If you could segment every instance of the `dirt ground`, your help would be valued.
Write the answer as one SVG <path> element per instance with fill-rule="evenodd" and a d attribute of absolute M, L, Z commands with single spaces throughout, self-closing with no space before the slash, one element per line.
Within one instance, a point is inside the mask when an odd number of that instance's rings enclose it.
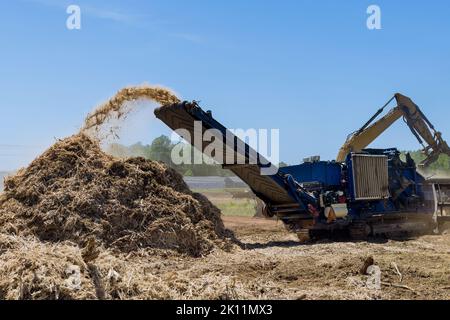
<path fill-rule="evenodd" d="M 369 242 L 338 242 L 334 243 L 323 241 L 312 244 L 301 244 L 297 242 L 296 236 L 285 231 L 281 222 L 245 217 L 228 217 L 223 217 L 226 227 L 232 229 L 244 246 L 229 252 L 217 251 L 203 258 L 166 261 L 159 274 L 164 279 L 170 274 L 173 283 L 174 279 L 190 279 L 185 298 L 262 299 L 450 299 L 450 235 L 428 236 L 401 241 L 387 240 L 380 240 Z M 367 287 L 368 276 L 361 274 L 360 270 L 368 256 L 374 257 L 374 264 L 381 269 L 381 289 L 375 289 Z"/>

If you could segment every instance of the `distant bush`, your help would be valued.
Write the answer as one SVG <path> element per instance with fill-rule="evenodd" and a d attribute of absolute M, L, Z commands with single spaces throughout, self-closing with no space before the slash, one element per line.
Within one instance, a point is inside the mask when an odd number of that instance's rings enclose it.
<path fill-rule="evenodd" d="M 450 158 L 446 155 L 441 155 L 436 162 L 435 162 L 429 166 L 426 170 L 427 172 L 432 173 L 450 173 Z M 425 158 L 421 151 L 403 151 L 402 154 L 404 155 L 407 153 L 409 153 L 414 161 L 418 164 L 424 160 Z"/>
<path fill-rule="evenodd" d="M 210 165 L 206 164 L 187 164 L 177 165 L 172 162 L 171 158 L 171 154 L 173 147 L 178 144 L 172 142 L 167 136 L 163 135 L 153 140 L 154 141 L 149 145 L 144 145 L 140 142 L 130 146 L 126 146 L 116 143 L 108 145 L 107 152 L 111 155 L 122 158 L 143 156 L 144 158 L 156 161 L 161 161 L 167 164 L 183 175 L 186 176 L 220 176 L 224 177 L 229 176 L 233 176 L 232 172 L 228 170 L 224 170 L 219 164 Z M 193 150 L 192 146 L 188 146 L 189 150 Z"/>
<path fill-rule="evenodd" d="M 140 142 L 130 146 L 126 146 L 115 143 L 108 145 L 106 152 L 119 158 L 138 157 L 144 157 L 144 158 L 156 161 L 161 161 L 167 164 L 185 176 L 220 176 L 222 177 L 235 176 L 230 170 L 223 169 L 220 164 L 215 164 L 211 165 L 205 164 L 187 164 L 177 165 L 172 162 L 171 155 L 172 149 L 178 144 L 172 142 L 169 137 L 162 135 L 153 140 L 153 142 L 149 145 L 145 145 Z M 288 163 L 280 162 L 279 166 L 282 167 L 288 166 Z M 190 145 L 186 147 L 193 153 L 193 149 Z"/>

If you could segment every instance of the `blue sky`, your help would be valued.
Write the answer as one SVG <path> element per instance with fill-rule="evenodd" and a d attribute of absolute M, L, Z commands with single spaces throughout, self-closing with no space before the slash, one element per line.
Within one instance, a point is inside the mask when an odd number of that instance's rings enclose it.
<path fill-rule="evenodd" d="M 439 130 L 450 140 L 450 107 L 448 100 L 450 85 L 450 3 L 446 1 L 356 1 L 281 1 L 231 0 L 151 1 L 21 0 L 1 2 L 0 13 L 0 107 L 2 122 L 0 129 L 0 170 L 11 170 L 25 165 L 58 138 L 62 138 L 76 132 L 88 111 L 124 86 L 146 82 L 171 87 L 185 100 L 200 100 L 205 109 L 211 109 L 218 120 L 232 128 L 280 128 L 281 159 L 293 164 L 308 156 L 318 154 L 324 159 L 333 159 L 348 134 L 358 128 L 397 91 L 412 97 Z M 150 107 L 132 118 L 123 136 L 123 143 L 149 142 L 156 136 L 170 131 L 153 117 Z M 400 121 L 374 143 L 375 147 L 398 147 L 402 149 L 418 149 L 418 144 L 405 125 Z M 78 4 L 82 11 L 82 29 L 71 31 L 66 28 L 66 9 L 69 4 Z M 382 30 L 367 30 L 366 25 L 366 9 L 371 4 L 379 4 L 382 14 Z"/>

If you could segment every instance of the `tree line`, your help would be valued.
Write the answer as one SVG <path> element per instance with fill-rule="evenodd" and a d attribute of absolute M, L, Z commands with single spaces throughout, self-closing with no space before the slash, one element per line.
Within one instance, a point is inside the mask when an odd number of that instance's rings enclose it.
<path fill-rule="evenodd" d="M 171 156 L 172 149 L 179 143 L 184 143 L 182 142 L 174 143 L 166 135 L 162 135 L 154 139 L 150 145 L 145 145 L 140 142 L 129 146 L 125 146 L 121 144 L 115 143 L 108 145 L 106 152 L 112 155 L 120 158 L 137 157 L 142 157 L 151 160 L 164 162 L 184 176 L 219 176 L 224 177 L 235 176 L 230 170 L 223 169 L 220 164 L 184 164 L 178 165 L 173 163 Z M 191 150 L 192 156 L 196 156 L 193 152 L 194 148 L 192 146 L 188 145 L 186 149 Z M 287 163 L 281 162 L 279 167 L 287 166 Z"/>
<path fill-rule="evenodd" d="M 164 162 L 184 176 L 223 176 L 221 177 L 233 176 L 233 173 L 229 170 L 223 169 L 220 164 L 185 164 L 177 165 L 172 162 L 171 157 L 172 150 L 177 143 L 172 142 L 169 137 L 163 135 L 151 141 L 153 142 L 149 145 L 145 145 L 139 142 L 130 146 L 126 146 L 116 143 L 110 144 L 107 149 L 107 152 L 115 156 L 120 158 L 135 157 L 139 156 L 151 160 Z M 450 173 L 450 157 L 443 155 L 439 159 L 428 168 L 427 172 L 434 173 Z M 424 160 L 425 156 L 419 151 L 409 151 L 410 155 L 417 164 Z M 281 167 L 289 165 L 281 161 L 279 165 Z M 189 146 L 191 151 L 193 152 L 193 147 Z M 405 150 L 402 154 L 407 154 Z"/>
<path fill-rule="evenodd" d="M 432 163 L 425 171 L 431 174 L 436 173 L 450 173 L 450 158 L 446 155 L 441 155 L 436 162 Z M 423 161 L 425 158 L 424 154 L 420 151 L 410 151 L 406 152 L 406 151 L 401 153 L 405 154 L 408 153 L 410 154 L 412 159 L 416 162 L 416 165 Z"/>
<path fill-rule="evenodd" d="M 126 146 L 115 143 L 108 145 L 107 152 L 114 156 L 121 158 L 134 157 L 142 157 L 151 160 L 164 162 L 181 174 L 185 176 L 223 176 L 221 177 L 233 176 L 232 172 L 224 169 L 218 164 L 182 164 L 180 165 L 174 164 L 171 158 L 171 154 L 172 150 L 177 143 L 172 142 L 169 137 L 163 135 L 153 140 L 154 141 L 149 145 L 145 145 L 140 142 L 130 146 Z M 189 144 L 189 148 L 193 153 L 193 148 Z"/>

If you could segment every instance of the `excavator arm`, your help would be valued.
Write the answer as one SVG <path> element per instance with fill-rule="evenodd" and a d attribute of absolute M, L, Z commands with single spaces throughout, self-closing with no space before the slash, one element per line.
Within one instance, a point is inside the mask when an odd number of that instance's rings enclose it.
<path fill-rule="evenodd" d="M 422 112 L 418 106 L 409 98 L 398 93 L 394 97 L 389 100 L 383 107 L 378 110 L 376 114 L 357 131 L 349 136 L 344 144 L 341 148 L 336 161 L 343 162 L 350 152 L 358 152 L 365 148 L 371 143 L 396 121 L 402 117 L 416 138 L 423 147 L 423 152 L 426 157 L 420 164 L 422 166 L 428 166 L 438 159 L 441 154 L 446 154 L 450 156 L 450 149 L 445 140 L 444 141 L 440 132 L 436 131 L 434 127 Z M 394 99 L 397 101 L 397 106 L 392 109 L 384 116 L 374 122 L 374 121 Z"/>

